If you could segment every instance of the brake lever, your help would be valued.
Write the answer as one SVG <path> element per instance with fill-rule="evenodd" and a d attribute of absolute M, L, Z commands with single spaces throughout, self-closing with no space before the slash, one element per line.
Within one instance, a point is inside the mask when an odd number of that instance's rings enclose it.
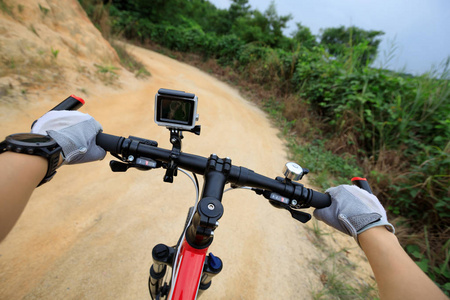
<path fill-rule="evenodd" d="M 312 217 L 309 213 L 307 213 L 295 210 L 288 206 L 284 208 L 286 209 L 290 212 L 292 217 L 297 220 L 303 223 L 305 223 L 309 221 Z"/>
<path fill-rule="evenodd" d="M 118 161 L 111 160 L 109 165 L 113 173 L 114 172 L 125 172 L 130 168 L 129 164 L 120 162 Z"/>

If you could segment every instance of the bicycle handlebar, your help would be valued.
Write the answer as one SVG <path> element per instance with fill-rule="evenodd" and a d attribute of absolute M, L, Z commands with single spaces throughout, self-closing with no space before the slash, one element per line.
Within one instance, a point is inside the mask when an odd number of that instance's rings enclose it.
<path fill-rule="evenodd" d="M 235 184 L 239 186 L 247 186 L 276 193 L 291 200 L 296 200 L 298 204 L 293 204 L 293 201 L 287 204 L 296 208 L 305 208 L 310 207 L 321 208 L 328 207 L 331 203 L 331 199 L 329 195 L 307 188 L 300 184 L 294 183 L 289 180 L 272 179 L 257 173 L 244 167 L 231 166 L 227 181 Z M 105 151 L 125 157 L 131 155 L 135 155 L 144 157 L 167 163 L 171 161 L 173 152 L 170 150 L 156 147 L 158 143 L 135 137 L 126 138 L 107 134 L 100 132 L 97 136 L 96 141 L 98 146 L 102 147 Z M 179 153 L 176 158 L 178 166 L 195 173 L 204 175 L 208 166 L 208 158 L 190 154 L 183 153 Z M 85 102 L 80 98 L 72 95 L 51 110 L 78 110 Z"/>
<path fill-rule="evenodd" d="M 244 167 L 232 166 L 227 181 L 240 186 L 245 186 L 272 191 L 292 200 L 295 200 L 299 202 L 298 208 L 306 208 L 311 206 L 317 208 L 323 208 L 329 206 L 331 202 L 330 196 L 291 182 L 284 182 L 264 176 Z M 167 149 L 160 148 L 154 145 L 150 145 L 139 140 L 130 138 L 126 138 L 103 133 L 98 133 L 96 141 L 98 145 L 108 152 L 126 157 L 130 155 L 146 157 L 161 162 L 170 162 L 172 151 Z M 180 153 L 177 159 L 177 166 L 198 174 L 204 175 L 207 168 L 208 162 L 207 158 L 191 154 L 184 153 Z"/>

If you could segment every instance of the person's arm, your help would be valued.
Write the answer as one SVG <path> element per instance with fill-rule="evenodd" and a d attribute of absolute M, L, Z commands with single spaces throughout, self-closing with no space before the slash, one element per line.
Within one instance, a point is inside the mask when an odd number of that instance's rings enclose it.
<path fill-rule="evenodd" d="M 48 161 L 43 157 L 21 154 L 10 152 L 6 152 L 0 155 L 0 188 L 0 241 L 2 241 L 14 226 L 25 207 L 29 198 L 36 187 L 44 177 L 47 171 L 48 165 Z"/>
<path fill-rule="evenodd" d="M 343 185 L 326 190 L 332 201 L 329 207 L 314 210 L 315 217 L 338 230 L 353 237 L 366 254 L 376 278 L 381 299 L 448 299 L 443 293 L 412 260 L 401 247 L 394 233 L 394 227 L 388 222 L 386 212 L 376 196 L 356 186 Z"/>
<path fill-rule="evenodd" d="M 396 236 L 388 231 L 383 227 L 375 227 L 363 232 L 358 236 L 359 242 L 368 259 L 374 273 L 378 286 L 381 299 L 448 299 L 444 294 L 411 259 L 398 242 Z"/>
<path fill-rule="evenodd" d="M 4 239 L 17 221 L 25 207 L 33 191 L 46 175 L 49 165 L 49 161 L 44 157 L 22 153 L 9 152 L 10 148 L 4 147 L 2 142 L 2 147 L 0 157 L 0 242 Z M 95 141 L 98 132 L 102 130 L 101 125 L 90 116 L 76 111 L 52 111 L 39 118 L 30 131 L 34 134 L 49 135 L 62 149 L 65 164 L 74 164 L 94 161 L 103 159 L 106 153 L 103 149 L 97 146 Z M 63 160 L 60 155 L 59 166 Z"/>

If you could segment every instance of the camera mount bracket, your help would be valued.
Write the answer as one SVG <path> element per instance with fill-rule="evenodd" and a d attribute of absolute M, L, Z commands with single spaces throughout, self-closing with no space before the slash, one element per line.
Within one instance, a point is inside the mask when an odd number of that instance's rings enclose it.
<path fill-rule="evenodd" d="M 179 156 L 181 152 L 183 135 L 183 131 L 190 132 L 200 136 L 201 127 L 199 124 L 192 129 L 188 130 L 167 127 L 170 132 L 170 142 L 173 146 L 170 156 L 170 161 L 167 166 L 166 172 L 163 181 L 166 182 L 173 183 L 173 177 L 177 175 L 177 165 Z"/>

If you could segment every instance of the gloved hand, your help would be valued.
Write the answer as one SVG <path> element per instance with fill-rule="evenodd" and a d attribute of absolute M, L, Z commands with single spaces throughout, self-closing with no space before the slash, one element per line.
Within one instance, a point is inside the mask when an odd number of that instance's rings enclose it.
<path fill-rule="evenodd" d="M 332 202 L 330 206 L 325 208 L 315 210 L 313 216 L 340 231 L 353 237 L 358 243 L 358 235 L 363 232 L 375 226 L 384 226 L 390 231 L 394 233 L 395 229 L 387 220 L 386 212 L 380 203 L 377 197 L 358 187 L 353 185 L 343 185 L 326 190 L 326 192 L 330 194 Z"/>
<path fill-rule="evenodd" d="M 92 116 L 76 111 L 50 111 L 37 120 L 32 128 L 31 133 L 35 133 L 48 135 L 54 139 L 62 149 L 64 159 L 66 164 L 74 164 L 87 162 L 104 159 L 106 152 L 101 147 L 97 146 L 95 141 L 97 133 L 102 131 L 102 127 Z"/>

